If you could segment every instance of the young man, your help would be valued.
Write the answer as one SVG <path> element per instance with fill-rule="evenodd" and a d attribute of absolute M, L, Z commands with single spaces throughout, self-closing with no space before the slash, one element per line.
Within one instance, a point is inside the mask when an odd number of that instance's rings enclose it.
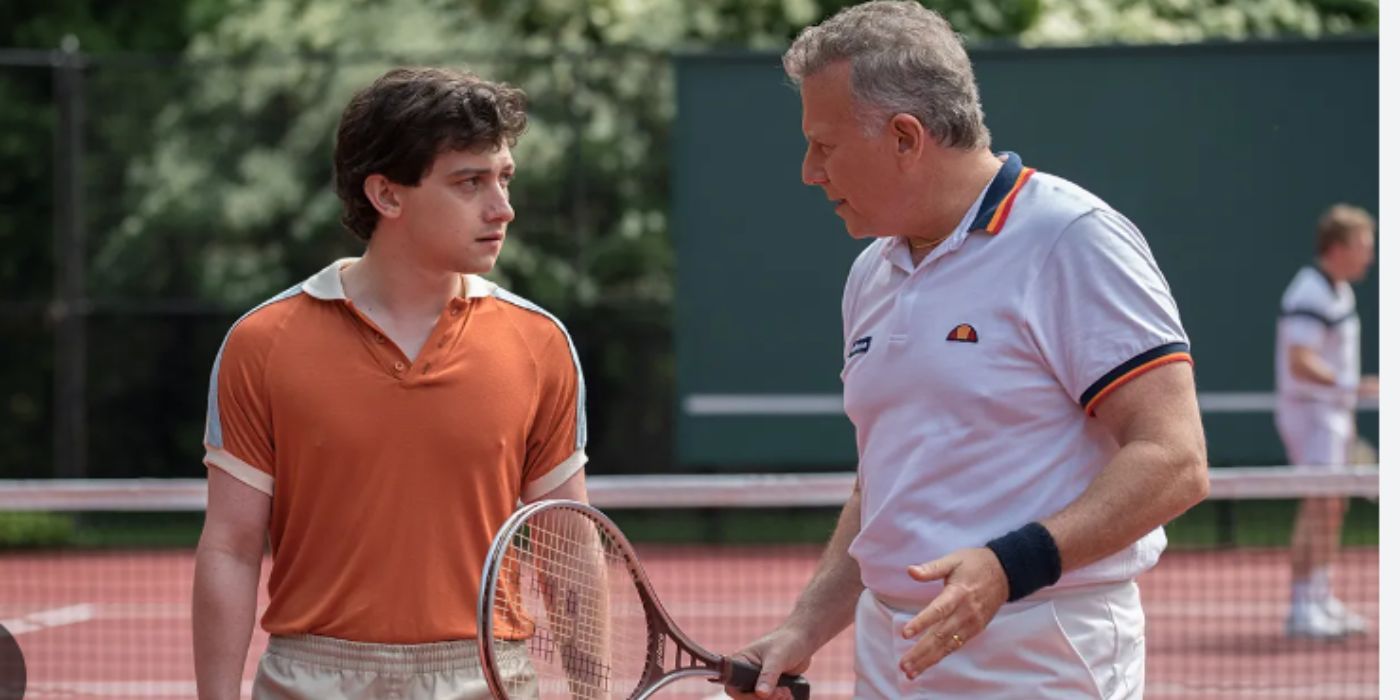
<path fill-rule="evenodd" d="M 1276 359 L 1277 407 L 1275 421 L 1291 463 L 1302 466 L 1322 467 L 1346 465 L 1348 451 L 1355 436 L 1355 409 L 1358 397 L 1374 398 L 1378 395 L 1376 378 L 1360 374 L 1360 325 L 1350 284 L 1362 280 L 1374 259 L 1375 222 L 1366 211 L 1340 203 L 1328 209 L 1318 222 L 1315 262 L 1298 271 L 1284 293 L 1277 328 Z M 1330 589 L 1329 566 L 1336 553 L 1347 502 L 1341 498 L 1305 499 L 1300 505 L 1295 523 L 1291 556 L 1292 584 L 1290 610 L 1284 630 L 1290 636 L 1333 638 L 1366 631 L 1367 620 L 1345 608 Z"/>
<path fill-rule="evenodd" d="M 426 68 L 392 70 L 354 96 L 341 117 L 334 154 L 335 183 L 347 229 L 368 243 L 363 258 L 340 260 L 246 314 L 230 331 L 213 365 L 206 437 L 210 505 L 197 553 L 194 592 L 194 647 L 199 695 L 204 700 L 238 698 L 254 617 L 264 540 L 271 543 L 270 603 L 261 621 L 271 638 L 254 683 L 254 698 L 487 698 L 476 660 L 474 607 L 483 561 L 495 532 L 520 501 L 559 497 L 585 501 L 583 382 L 570 337 L 554 317 L 478 276 L 492 270 L 513 218 L 508 188 L 516 170 L 510 149 L 527 125 L 522 91 L 460 71 Z"/>
<path fill-rule="evenodd" d="M 855 620 L 857 698 L 1139 698 L 1144 690 L 1144 619 L 1134 577 L 1153 566 L 1166 542 L 1160 526 L 1203 498 L 1207 488 L 1205 449 L 1187 343 L 1171 293 L 1141 234 L 1124 216 L 1071 182 L 1024 167 L 1016 153 L 993 154 L 968 56 L 946 20 L 915 2 L 879 1 L 852 7 L 801 33 L 783 58 L 787 73 L 800 88 L 808 149 L 801 168 L 804 183 L 822 188 L 853 237 L 874 239 L 852 266 L 843 297 L 845 409 L 856 428 L 860 475 L 821 564 L 786 621 L 739 653 L 763 665 L 759 695 L 767 697 L 778 672 L 803 670 L 814 652 Z"/>

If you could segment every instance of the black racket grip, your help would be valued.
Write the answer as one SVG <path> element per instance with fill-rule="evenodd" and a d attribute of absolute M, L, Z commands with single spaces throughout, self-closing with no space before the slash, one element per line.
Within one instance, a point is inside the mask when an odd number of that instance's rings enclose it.
<path fill-rule="evenodd" d="M 755 689 L 761 669 L 742 660 L 725 657 L 721 669 L 721 680 L 725 685 L 746 693 L 752 693 Z M 776 685 L 788 688 L 794 700 L 808 700 L 810 693 L 810 687 L 806 679 L 800 675 L 781 674 Z"/>

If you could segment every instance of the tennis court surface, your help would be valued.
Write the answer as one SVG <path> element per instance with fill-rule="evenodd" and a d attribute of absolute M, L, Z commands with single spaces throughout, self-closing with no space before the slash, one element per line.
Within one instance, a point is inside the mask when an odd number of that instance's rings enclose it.
<path fill-rule="evenodd" d="M 1374 472 L 1359 469 L 1325 475 L 1274 469 L 1230 469 L 1213 473 L 1213 498 L 1168 528 L 1173 543 L 1157 568 L 1139 580 L 1148 616 L 1148 698 L 1379 698 L 1378 591 Z M 0 486 L 0 515 L 42 530 L 53 517 L 70 522 L 69 543 L 0 551 L 0 622 L 16 637 L 28 663 L 28 698 L 194 698 L 190 622 L 193 545 L 203 501 L 202 481 L 64 483 L 50 481 Z M 664 605 L 685 631 L 705 647 L 724 652 L 748 642 L 784 616 L 817 563 L 822 530 L 834 524 L 834 508 L 850 491 L 850 474 L 794 476 L 668 477 L 599 477 L 589 480 L 594 502 L 611 514 L 634 541 Z M 1294 503 L 1301 494 L 1351 496 L 1354 510 L 1332 582 L 1340 598 L 1372 623 L 1368 632 L 1332 641 L 1289 638 L 1282 633 L 1289 592 L 1286 540 Z M 850 631 L 820 652 L 808 674 L 816 698 L 850 697 L 852 686 Z M 715 697 L 715 686 L 688 680 L 662 697 Z M 266 636 L 255 632 L 247 666 L 249 679 Z M 162 528 L 140 540 L 153 521 L 185 524 Z M 84 546 L 84 531 L 101 546 Z"/>

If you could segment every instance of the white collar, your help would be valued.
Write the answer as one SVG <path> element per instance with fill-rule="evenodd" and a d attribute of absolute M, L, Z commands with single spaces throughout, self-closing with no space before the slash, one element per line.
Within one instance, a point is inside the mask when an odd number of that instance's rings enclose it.
<path fill-rule="evenodd" d="M 359 260 L 356 256 L 337 260 L 306 280 L 301 286 L 303 291 L 315 298 L 323 300 L 343 300 L 347 298 L 340 275 L 341 270 Z M 491 296 L 497 288 L 497 285 L 475 274 L 464 274 L 466 298 L 477 298 Z"/>

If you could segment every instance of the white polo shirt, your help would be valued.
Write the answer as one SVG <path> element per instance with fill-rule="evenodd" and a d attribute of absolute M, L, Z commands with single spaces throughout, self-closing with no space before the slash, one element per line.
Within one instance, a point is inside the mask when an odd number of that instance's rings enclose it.
<path fill-rule="evenodd" d="M 1034 520 L 1044 520 L 1077 498 L 1117 452 L 1115 441 L 1093 415 L 1094 406 L 1114 389 L 1146 370 L 1174 361 L 1190 361 L 1188 342 L 1167 284 L 1139 231 L 1126 218 L 1074 183 L 1024 167 L 1016 154 L 1008 153 L 1004 165 L 952 235 L 914 267 L 904 238 L 883 237 L 866 248 L 853 264 L 842 301 L 845 340 L 844 407 L 857 432 L 862 528 L 849 549 L 868 588 L 888 599 L 928 601 L 943 584 L 913 582 L 905 568 L 986 542 Z M 1060 587 L 1129 579 L 1154 565 L 1167 540 L 1159 527 L 1121 552 L 1061 576 Z"/>
<path fill-rule="evenodd" d="M 1284 292 L 1277 327 L 1276 358 L 1276 388 L 1282 398 L 1325 403 L 1350 410 L 1356 403 L 1356 390 L 1360 380 L 1360 324 L 1353 290 L 1348 283 L 1332 281 L 1317 265 L 1308 265 L 1299 270 Z M 1293 345 L 1301 345 L 1310 349 L 1336 373 L 1337 386 L 1329 386 L 1298 379 L 1289 371 L 1288 348 Z"/>

